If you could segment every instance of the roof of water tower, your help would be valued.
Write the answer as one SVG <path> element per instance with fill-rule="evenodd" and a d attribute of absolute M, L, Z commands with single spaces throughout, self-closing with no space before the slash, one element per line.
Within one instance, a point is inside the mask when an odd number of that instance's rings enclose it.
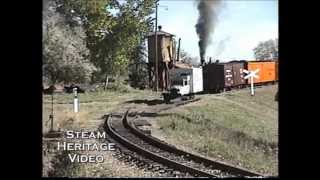
<path fill-rule="evenodd" d="M 172 34 L 164 31 L 162 31 L 162 26 L 158 26 L 159 30 L 157 32 L 158 35 L 172 36 L 176 36 Z M 155 34 L 155 32 L 149 32 L 148 36 L 154 36 Z"/>

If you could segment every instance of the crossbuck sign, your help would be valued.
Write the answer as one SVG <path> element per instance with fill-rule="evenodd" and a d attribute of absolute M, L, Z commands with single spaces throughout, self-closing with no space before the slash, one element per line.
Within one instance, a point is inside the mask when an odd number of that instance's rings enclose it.
<path fill-rule="evenodd" d="M 251 84 L 251 94 L 253 97 L 254 93 L 254 78 L 260 79 L 259 78 L 259 76 L 255 74 L 259 72 L 259 69 L 257 69 L 253 71 L 243 70 L 243 72 L 247 74 L 244 78 L 246 79 L 250 78 Z"/>

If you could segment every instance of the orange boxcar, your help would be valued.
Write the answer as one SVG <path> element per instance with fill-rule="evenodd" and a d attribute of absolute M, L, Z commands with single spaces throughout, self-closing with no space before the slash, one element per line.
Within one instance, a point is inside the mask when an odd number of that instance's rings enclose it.
<path fill-rule="evenodd" d="M 277 77 L 276 76 L 276 62 L 274 61 L 248 61 L 247 64 L 247 69 L 250 71 L 255 71 L 253 70 L 259 69 L 259 72 L 256 74 L 260 77 L 258 79 L 254 78 L 254 83 L 258 83 L 271 82 L 276 81 Z M 250 83 L 250 79 L 246 82 L 249 84 Z"/>
<path fill-rule="evenodd" d="M 279 64 L 277 60 L 276 63 L 275 69 L 276 75 L 276 81 L 280 80 L 279 79 L 279 68 L 278 70 L 279 66 Z"/>

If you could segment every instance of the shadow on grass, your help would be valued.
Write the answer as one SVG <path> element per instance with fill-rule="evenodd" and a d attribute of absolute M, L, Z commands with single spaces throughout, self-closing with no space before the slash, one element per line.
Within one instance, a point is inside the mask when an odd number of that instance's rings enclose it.
<path fill-rule="evenodd" d="M 159 104 L 163 104 L 164 102 L 163 100 L 157 99 L 149 100 L 145 99 L 143 100 L 134 100 L 124 102 L 127 103 L 142 104 L 147 104 L 149 106 L 157 105 Z"/>
<path fill-rule="evenodd" d="M 123 114 L 118 114 L 114 113 L 112 114 L 106 114 L 100 117 L 100 119 L 104 119 L 105 121 L 110 115 L 112 119 L 112 117 L 118 118 L 122 118 L 123 116 Z"/>

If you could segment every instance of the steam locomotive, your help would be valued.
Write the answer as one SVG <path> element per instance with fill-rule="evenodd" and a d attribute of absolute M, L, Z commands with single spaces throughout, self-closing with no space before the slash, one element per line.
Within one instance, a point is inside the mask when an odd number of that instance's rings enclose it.
<path fill-rule="evenodd" d="M 224 63 L 211 63 L 205 64 L 201 67 L 179 68 L 174 68 L 169 70 L 169 78 L 171 86 L 169 90 L 163 93 L 164 101 L 168 103 L 172 99 L 174 99 L 178 97 L 182 97 L 184 99 L 189 99 L 194 98 L 195 94 L 200 92 L 217 93 L 235 88 L 243 88 L 248 86 L 251 82 L 244 78 L 244 70 L 255 71 L 253 70 L 259 69 L 259 74 L 258 72 L 259 79 L 256 79 L 254 83 L 260 85 L 265 84 L 274 83 L 278 81 L 278 61 L 273 60 L 263 61 L 248 61 L 242 60 L 240 61 L 232 61 Z"/>

